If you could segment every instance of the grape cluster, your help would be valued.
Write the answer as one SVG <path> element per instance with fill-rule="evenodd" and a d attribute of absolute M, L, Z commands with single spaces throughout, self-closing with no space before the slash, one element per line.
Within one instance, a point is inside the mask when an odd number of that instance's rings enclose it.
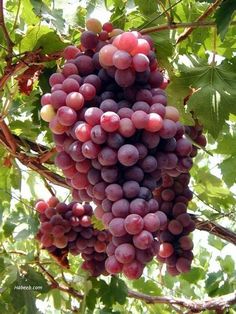
<path fill-rule="evenodd" d="M 78 202 L 92 202 L 96 204 L 94 214 L 104 225 L 111 235 L 110 241 L 106 249 L 107 258 L 105 264 L 106 271 L 111 274 L 124 273 L 129 279 L 135 279 L 141 276 L 145 264 L 155 256 L 167 263 L 169 273 L 174 274 L 173 265 L 177 265 L 174 273 L 186 271 L 187 267 L 179 266 L 181 259 L 190 254 L 192 242 L 189 237 L 184 238 L 189 227 L 186 222 L 192 221 L 186 210 L 190 195 L 185 178 L 188 174 L 191 167 L 195 148 L 185 136 L 185 127 L 180 124 L 178 109 L 168 105 L 165 90 L 167 82 L 158 66 L 152 40 L 148 35 L 143 36 L 136 31 L 128 32 L 113 28 L 111 23 L 102 24 L 96 19 L 89 19 L 86 24 L 87 30 L 81 34 L 81 47 L 69 46 L 64 51 L 65 64 L 61 70 L 50 77 L 51 92 L 42 96 L 41 117 L 48 122 L 53 135 L 58 153 L 54 162 L 62 171 L 69 186 L 71 186 L 73 199 Z M 188 135 L 203 143 L 202 135 L 188 128 Z M 184 205 L 185 211 L 177 215 L 174 208 L 179 207 L 179 203 Z M 181 197 L 188 201 L 182 202 Z"/>
<path fill-rule="evenodd" d="M 76 255 L 80 254 L 84 260 L 82 268 L 89 271 L 92 276 L 98 276 L 101 274 L 106 274 L 105 267 L 105 261 L 107 257 L 106 248 L 110 237 L 107 231 L 99 231 L 94 229 L 91 223 L 92 209 L 91 205 L 72 202 L 68 205 L 60 201 L 55 197 L 51 197 L 47 202 L 42 200 L 36 201 L 35 209 L 39 212 L 40 224 L 39 230 L 36 237 L 42 245 L 42 247 L 55 256 L 60 256 L 62 251 L 65 254 L 71 253 L 72 255 Z"/>
<path fill-rule="evenodd" d="M 165 174 L 162 177 L 162 185 L 155 190 L 155 197 L 158 201 L 160 206 L 160 211 L 165 214 L 167 218 L 166 223 L 163 229 L 159 231 L 158 236 L 160 243 L 159 252 L 158 250 L 157 258 L 159 261 L 167 264 L 167 271 L 172 275 L 176 275 L 180 273 L 189 271 L 193 257 L 191 250 L 193 249 L 193 243 L 191 239 L 188 235 L 195 229 L 195 224 L 191 217 L 187 212 L 188 203 L 192 198 L 192 193 L 188 187 L 190 177 L 189 173 L 184 173 L 176 177 L 172 177 Z"/>

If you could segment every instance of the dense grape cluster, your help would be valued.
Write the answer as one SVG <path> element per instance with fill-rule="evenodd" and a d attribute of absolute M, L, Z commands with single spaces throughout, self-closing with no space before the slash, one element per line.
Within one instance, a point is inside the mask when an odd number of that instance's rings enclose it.
<path fill-rule="evenodd" d="M 91 206 L 87 204 L 83 204 L 76 202 L 72 202 L 68 205 L 59 201 L 55 196 L 46 201 L 40 200 L 36 202 L 35 209 L 39 212 L 40 224 L 39 230 L 36 237 L 42 245 L 42 247 L 55 256 L 60 256 L 63 251 L 64 256 L 70 252 L 71 254 L 76 255 L 80 254 L 84 260 L 82 268 L 89 271 L 92 276 L 98 276 L 101 274 L 106 274 L 105 267 L 105 261 L 107 257 L 106 248 L 110 237 L 107 231 L 99 231 L 94 229 L 91 222 L 91 217 L 93 212 Z"/>
<path fill-rule="evenodd" d="M 105 264 L 106 271 L 111 274 L 123 273 L 130 279 L 140 278 L 144 267 L 155 255 L 168 265 L 167 269 L 172 275 L 189 270 L 192 257 L 191 251 L 192 247 L 191 239 L 187 236 L 194 228 L 192 220 L 186 212 L 188 201 L 192 198 L 188 188 L 189 172 L 196 149 L 185 136 L 185 127 L 180 124 L 178 109 L 168 105 L 165 90 L 167 82 L 158 66 L 151 37 L 142 35 L 136 31 L 126 32 L 116 29 L 109 23 L 102 24 L 95 19 L 89 19 L 86 24 L 87 30 L 81 34 L 81 47 L 68 46 L 64 51 L 65 63 L 61 71 L 53 74 L 50 78 L 51 92 L 42 96 L 41 117 L 48 122 L 53 135 L 58 153 L 54 162 L 62 171 L 69 186 L 71 186 L 73 199 L 78 202 L 93 202 L 96 206 L 94 213 L 102 222 L 112 236 L 106 250 L 107 258 Z M 202 144 L 204 140 L 199 132 L 195 134 L 193 128 L 188 128 L 188 135 Z M 182 259 L 189 260 L 189 267 L 183 265 Z"/>

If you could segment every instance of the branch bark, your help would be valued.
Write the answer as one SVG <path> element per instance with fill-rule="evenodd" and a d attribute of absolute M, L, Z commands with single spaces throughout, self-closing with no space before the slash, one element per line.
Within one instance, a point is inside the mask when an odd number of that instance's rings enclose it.
<path fill-rule="evenodd" d="M 17 148 L 14 137 L 13 136 L 5 122 L 0 115 L 0 129 L 1 129 L 6 141 L 9 146 L 9 148 L 13 154 L 15 153 Z"/>
<path fill-rule="evenodd" d="M 0 79 L 0 92 L 4 87 L 4 86 L 8 80 L 12 77 L 16 76 L 19 72 L 20 71 L 25 68 L 26 69 L 32 65 L 36 64 L 40 64 L 51 61 L 59 59 L 62 55 L 62 51 L 55 53 L 46 55 L 42 54 L 40 50 L 35 50 L 37 51 L 27 52 L 20 58 L 19 59 L 16 55 L 17 60 L 16 63 L 13 63 L 5 67 L 4 72 L 4 73 Z"/>
<path fill-rule="evenodd" d="M 22 164 L 31 169 L 35 171 L 41 175 L 52 183 L 63 187 L 69 189 L 69 187 L 66 183 L 65 179 L 61 176 L 53 172 L 41 164 L 41 155 L 39 155 L 35 157 L 29 156 L 25 153 L 21 152 L 20 147 L 18 146 L 15 153 L 12 151 L 11 147 L 5 137 L 3 131 L 2 133 L 0 129 L 0 141 L 13 157 L 17 158 Z M 42 155 L 45 156 L 45 154 Z"/>
<path fill-rule="evenodd" d="M 196 22 L 200 22 L 204 20 L 213 13 L 220 4 L 221 4 L 222 0 L 215 0 L 215 2 L 209 6 L 203 14 L 198 18 Z M 185 31 L 181 34 L 180 34 L 176 42 L 176 45 L 184 40 L 193 32 L 194 28 L 193 27 L 189 27 L 185 29 Z"/>
<path fill-rule="evenodd" d="M 12 54 L 12 51 L 14 44 L 11 39 L 9 35 L 5 24 L 4 15 L 3 0 L 0 0 L 0 26 L 2 29 L 5 39 L 7 46 L 7 48 L 9 55 L 11 61 Z"/>
<path fill-rule="evenodd" d="M 208 220 L 204 220 L 200 219 L 193 215 L 192 217 L 196 224 L 196 228 L 199 230 L 206 231 L 222 239 L 235 245 L 236 245 L 236 233 L 214 222 Z"/>
<path fill-rule="evenodd" d="M 190 310 L 195 313 L 198 313 L 202 311 L 209 310 L 221 310 L 229 308 L 230 306 L 231 305 L 236 303 L 236 292 L 235 292 L 225 295 L 204 300 L 192 300 L 181 298 L 168 297 L 164 296 L 163 297 L 155 296 L 151 296 L 138 292 L 132 290 L 128 290 L 128 296 L 133 298 L 138 299 L 150 304 L 157 304 L 157 303 L 161 304 L 178 305 L 182 307 L 184 307 Z"/>
<path fill-rule="evenodd" d="M 190 28 L 190 27 L 194 29 L 196 28 L 215 27 L 216 25 L 215 21 L 197 21 L 195 22 L 189 22 L 177 23 L 165 24 L 157 26 L 146 28 L 140 31 L 140 33 L 144 35 L 150 33 L 163 31 L 168 30 L 172 30 L 182 28 Z M 230 25 L 236 25 L 236 21 L 232 21 Z"/>

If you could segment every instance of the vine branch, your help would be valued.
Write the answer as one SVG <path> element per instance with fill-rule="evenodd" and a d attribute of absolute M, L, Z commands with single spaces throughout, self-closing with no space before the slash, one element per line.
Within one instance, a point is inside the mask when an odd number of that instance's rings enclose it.
<path fill-rule="evenodd" d="M 215 21 L 198 21 L 194 22 L 187 22 L 177 23 L 165 24 L 157 26 L 146 28 L 140 31 L 140 33 L 144 35 L 145 34 L 156 32 L 158 32 L 168 30 L 172 30 L 182 28 L 188 28 L 190 27 L 194 29 L 196 28 L 215 27 L 216 25 Z M 232 21 L 230 24 L 232 27 L 232 25 L 236 25 L 236 21 Z"/>
<path fill-rule="evenodd" d="M 2 133 L 0 129 L 0 141 L 13 157 L 17 158 L 22 164 L 35 171 L 52 183 L 63 187 L 68 189 L 69 187 L 66 183 L 64 178 L 57 174 L 53 172 L 41 164 L 41 155 L 35 156 L 36 157 L 29 156 L 25 153 L 20 150 L 20 146 L 19 148 L 18 146 L 15 152 L 13 152 L 10 145 L 6 139 L 3 132 Z"/>
<path fill-rule="evenodd" d="M 192 215 L 192 217 L 196 224 L 196 227 L 198 230 L 207 231 L 212 234 L 235 245 L 236 245 L 236 233 L 212 221 L 207 220 L 203 220 L 198 218 L 194 215 Z"/>
<path fill-rule="evenodd" d="M 17 146 L 15 142 L 15 140 L 13 136 L 5 122 L 0 115 L 0 129 L 1 129 L 6 141 L 8 145 L 8 150 L 14 154 L 16 153 Z"/>
<path fill-rule="evenodd" d="M 157 304 L 157 303 L 161 304 L 178 305 L 185 308 L 189 309 L 194 313 L 198 313 L 202 311 L 209 310 L 221 310 L 229 308 L 230 306 L 231 305 L 236 303 L 236 292 L 230 293 L 222 296 L 211 298 L 204 300 L 192 300 L 181 298 L 168 297 L 164 296 L 163 297 L 159 296 L 151 296 L 138 292 L 132 290 L 128 290 L 128 296 L 145 302 L 151 304 Z"/>
<path fill-rule="evenodd" d="M 220 4 L 221 4 L 222 0 L 217 0 L 207 8 L 198 18 L 196 22 L 200 22 L 204 20 L 213 13 Z M 187 27 L 182 34 L 180 34 L 176 42 L 176 45 L 184 40 L 193 32 L 194 28 L 192 27 Z"/>
<path fill-rule="evenodd" d="M 5 39 L 7 46 L 8 50 L 7 48 L 10 57 L 12 57 L 12 52 L 14 44 L 11 39 L 9 35 L 5 24 L 4 15 L 3 0 L 0 0 L 0 26 L 2 29 Z"/>
<path fill-rule="evenodd" d="M 45 55 L 41 53 L 40 49 L 37 50 L 29 52 L 27 52 L 20 58 L 17 56 L 15 56 L 17 60 L 15 63 L 9 64 L 5 67 L 4 72 L 1 78 L 0 79 L 0 92 L 4 87 L 4 86 L 8 80 L 12 77 L 16 76 L 19 72 L 35 64 L 40 64 L 51 61 L 59 59 L 62 55 L 62 51 L 60 52 Z"/>

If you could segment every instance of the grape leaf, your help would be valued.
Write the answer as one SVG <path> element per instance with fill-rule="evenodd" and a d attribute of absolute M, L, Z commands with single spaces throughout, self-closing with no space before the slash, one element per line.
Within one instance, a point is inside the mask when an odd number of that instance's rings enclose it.
<path fill-rule="evenodd" d="M 180 74 L 176 77 L 172 77 L 172 82 L 170 86 L 170 91 L 173 95 L 175 91 L 175 101 L 183 103 L 186 96 L 188 96 L 190 87 L 196 91 L 194 92 L 187 102 L 188 108 L 189 111 L 193 111 L 199 120 L 203 125 L 216 140 L 225 123 L 225 120 L 228 119 L 230 113 L 235 113 L 236 109 L 234 100 L 236 96 L 236 69 L 235 58 L 231 60 L 224 60 L 220 65 L 212 64 L 208 64 L 207 60 L 195 59 L 191 58 L 192 65 L 187 66 L 183 64 L 179 66 Z"/>
<path fill-rule="evenodd" d="M 230 255 L 228 255 L 224 258 L 217 257 L 219 258 L 217 258 L 220 263 L 221 266 L 228 275 L 231 275 L 235 270 L 235 263 L 233 259 Z"/>
<path fill-rule="evenodd" d="M 55 9 L 55 7 L 52 11 L 42 0 L 30 0 L 31 3 L 33 8 L 33 12 L 40 18 L 42 18 L 50 24 L 52 24 L 55 28 L 57 30 L 60 32 L 63 32 L 64 30 L 65 25 L 65 21 L 63 18 L 63 10 L 59 9 Z"/>
<path fill-rule="evenodd" d="M 205 284 L 206 291 L 207 291 L 209 296 L 211 296 L 215 294 L 215 293 L 218 289 L 220 283 L 223 279 L 223 275 L 222 272 L 218 271 L 219 272 L 210 273 L 208 276 L 207 281 L 206 279 Z"/>
<path fill-rule="evenodd" d="M 97 297 L 98 297 L 97 293 L 94 289 L 90 289 L 86 296 L 86 305 L 88 308 L 89 309 L 93 311 L 97 302 Z"/>
<path fill-rule="evenodd" d="M 190 283 L 196 283 L 202 278 L 205 276 L 203 270 L 203 268 L 201 267 L 192 267 L 190 271 L 188 273 L 182 274 L 181 275 L 182 278 Z"/>
<path fill-rule="evenodd" d="M 170 35 L 170 31 L 168 30 L 166 31 L 164 31 L 156 33 L 151 34 L 152 39 L 153 39 L 156 50 L 156 54 L 157 58 L 159 64 L 164 66 L 166 69 L 169 62 L 168 63 L 168 58 L 172 56 L 174 49 L 174 42 Z"/>
<path fill-rule="evenodd" d="M 138 6 L 140 11 L 145 15 L 151 15 L 158 10 L 157 2 L 152 0 L 144 0 L 146 1 L 140 0 L 135 0 L 135 5 L 137 5 Z"/>
<path fill-rule="evenodd" d="M 25 278 L 25 284 L 27 284 L 33 287 L 37 287 L 37 290 L 35 290 L 36 292 L 43 293 L 49 292 L 51 288 L 48 284 L 46 280 L 42 274 L 38 272 L 36 272 L 33 268 L 28 266 L 23 266 L 24 269 L 27 273 L 24 278 Z"/>
<path fill-rule="evenodd" d="M 222 138 L 219 139 L 217 147 L 214 151 L 217 153 L 222 154 L 232 155 L 236 155 L 236 149 L 235 140 L 236 134 L 235 132 L 233 133 L 232 134 L 228 132 L 228 133 L 224 134 L 226 133 L 223 134 Z"/>
<path fill-rule="evenodd" d="M 61 50 L 67 46 L 67 44 L 62 42 L 62 41 L 58 34 L 47 26 L 43 25 L 36 25 L 38 26 L 29 27 L 27 32 L 25 36 L 23 38 L 21 42 L 21 52 L 27 51 L 31 51 L 36 49 L 41 48 L 43 53 L 51 53 L 56 52 Z"/>
<path fill-rule="evenodd" d="M 140 279 L 133 281 L 133 287 L 139 291 L 139 292 L 146 293 L 150 295 L 161 295 L 161 289 L 151 280 L 145 280 L 144 278 L 140 278 Z"/>
<path fill-rule="evenodd" d="M 233 186 L 236 182 L 236 155 L 232 156 L 231 156 L 223 161 L 220 166 L 221 171 L 223 178 L 223 179 L 225 182 L 229 187 Z"/>
<path fill-rule="evenodd" d="M 30 25 L 37 24 L 40 20 L 40 19 L 35 13 L 33 10 L 33 6 L 30 0 L 22 0 L 22 10 L 21 17 L 25 22 L 26 23 Z"/>
<path fill-rule="evenodd" d="M 105 228 L 101 220 L 97 219 L 94 214 L 92 217 L 92 221 L 93 227 L 97 230 L 104 230 Z"/>
<path fill-rule="evenodd" d="M 27 314 L 36 313 L 37 311 L 36 305 L 35 302 L 35 297 L 33 292 L 30 288 L 29 284 L 25 281 L 25 279 L 18 276 L 17 280 L 12 284 L 10 296 L 12 300 L 12 305 L 19 313 L 22 308 L 24 308 L 24 313 Z"/>
<path fill-rule="evenodd" d="M 120 304 L 124 304 L 126 301 L 126 299 L 128 291 L 127 287 L 124 281 L 118 278 L 112 276 L 110 284 L 110 289 L 113 293 L 114 297 L 114 301 L 118 302 Z"/>
<path fill-rule="evenodd" d="M 196 0 L 199 2 L 205 2 L 210 3 L 214 3 L 215 0 Z"/>
<path fill-rule="evenodd" d="M 236 1 L 234 0 L 226 0 L 224 1 L 223 1 L 218 9 L 215 14 L 215 19 L 217 27 L 217 31 L 220 35 L 222 42 L 224 39 L 230 23 L 235 10 L 236 10 Z"/>

